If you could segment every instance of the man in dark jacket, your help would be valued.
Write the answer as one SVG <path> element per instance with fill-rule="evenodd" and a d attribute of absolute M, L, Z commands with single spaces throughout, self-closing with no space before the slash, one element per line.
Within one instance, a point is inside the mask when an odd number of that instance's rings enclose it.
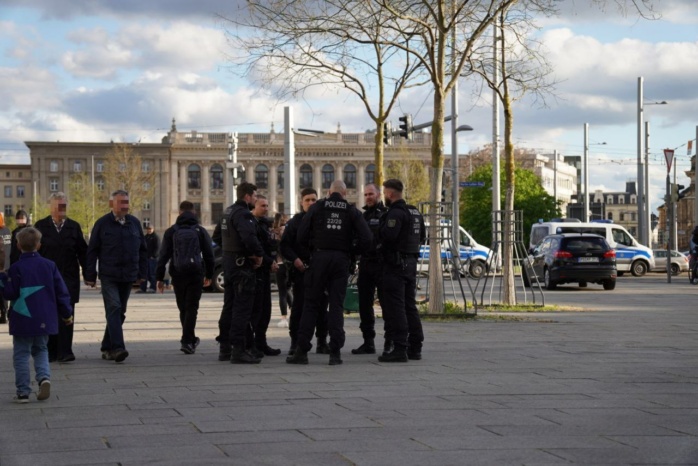
<path fill-rule="evenodd" d="M 12 264 L 18 260 L 21 254 L 19 247 L 17 245 L 16 238 L 19 231 L 28 226 L 30 226 L 28 221 L 29 217 L 25 210 L 18 210 L 15 216 L 15 220 L 16 226 L 11 235 L 11 249 L 10 264 Z"/>
<path fill-rule="evenodd" d="M 2 259 L 3 270 L 8 270 L 10 265 L 11 251 L 11 230 L 6 225 L 4 213 L 0 212 L 0 237 L 2 240 L 2 245 L 4 248 L 4 259 Z M 0 323 L 7 323 L 7 302 L 0 297 Z"/>
<path fill-rule="evenodd" d="M 194 354 L 200 340 L 195 333 L 199 304 L 202 293 L 202 287 L 210 286 L 214 268 L 214 259 L 210 237 L 204 228 L 199 225 L 194 209 L 194 205 L 189 201 L 183 201 L 179 207 L 179 215 L 174 225 L 165 231 L 155 273 L 158 291 L 163 294 L 165 288 L 164 281 L 166 265 L 170 262 L 169 272 L 172 279 L 177 306 L 179 310 L 182 329 L 181 346 L 180 350 L 186 354 Z M 172 260 L 174 252 L 175 236 L 180 229 L 194 229 L 199 237 L 199 247 L 203 261 L 203 266 L 200 271 L 180 271 Z"/>
<path fill-rule="evenodd" d="M 70 294 L 70 303 L 74 309 L 79 300 L 81 280 L 80 275 L 80 268 L 85 269 L 87 245 L 79 223 L 67 217 L 67 197 L 63 192 L 52 193 L 49 199 L 50 207 L 50 215 L 36 222 L 35 227 L 42 235 L 41 245 L 39 252 L 43 257 L 54 262 L 62 276 Z M 58 323 L 58 334 L 49 336 L 48 348 L 50 361 L 57 361 L 63 363 L 74 361 L 75 357 L 72 349 L 73 333 L 73 325 L 67 325 L 59 318 Z"/>
<path fill-rule="evenodd" d="M 148 224 L 145 228 L 146 232 L 145 237 L 147 256 L 147 276 L 145 281 L 140 286 L 140 292 L 145 293 L 148 291 L 148 286 L 150 286 L 150 291 L 154 293 L 156 290 L 156 278 L 155 274 L 160 246 L 160 240 L 158 235 L 154 231 L 154 227 Z"/>
<path fill-rule="evenodd" d="M 103 339 L 101 344 L 102 358 L 120 363 L 128 357 L 123 336 L 123 324 L 132 285 L 142 283 L 146 276 L 146 246 L 139 219 L 129 214 L 129 196 L 126 191 L 116 190 L 110 197 L 111 211 L 96 221 L 92 231 L 87 252 L 86 268 L 84 272 L 85 284 L 94 287 L 97 279 L 97 265 L 99 261 L 99 275 L 107 322 Z"/>

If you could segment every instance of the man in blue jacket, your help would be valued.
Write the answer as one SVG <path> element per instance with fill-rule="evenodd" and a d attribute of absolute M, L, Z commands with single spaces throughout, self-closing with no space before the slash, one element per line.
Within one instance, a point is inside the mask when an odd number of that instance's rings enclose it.
<path fill-rule="evenodd" d="M 140 285 L 147 275 L 147 250 L 139 219 L 129 214 L 129 194 L 123 190 L 116 190 L 110 197 L 111 211 L 96 221 L 92 230 L 87 252 L 86 270 L 84 274 L 85 284 L 94 288 L 97 277 L 97 263 L 99 263 L 99 275 L 106 316 L 106 328 L 101 345 L 102 359 L 113 360 L 118 363 L 123 362 L 129 354 L 125 347 L 122 327 L 131 290 L 134 283 Z"/>

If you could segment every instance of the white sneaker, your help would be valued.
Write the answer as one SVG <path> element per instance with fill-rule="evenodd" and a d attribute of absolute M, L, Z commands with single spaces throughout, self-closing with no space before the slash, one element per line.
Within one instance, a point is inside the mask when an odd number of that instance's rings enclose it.
<path fill-rule="evenodd" d="M 282 319 L 281 318 L 277 324 L 277 327 L 282 328 L 288 328 L 288 320 L 283 318 Z"/>

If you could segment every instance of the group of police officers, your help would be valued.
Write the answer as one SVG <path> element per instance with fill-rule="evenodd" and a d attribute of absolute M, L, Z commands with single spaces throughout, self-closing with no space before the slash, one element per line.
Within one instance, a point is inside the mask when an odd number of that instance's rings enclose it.
<path fill-rule="evenodd" d="M 407 204 L 402 197 L 403 183 L 395 178 L 383 182 L 385 205 L 381 200 L 380 188 L 373 184 L 366 185 L 364 191 L 365 204 L 363 214 L 346 200 L 346 184 L 338 179 L 331 184 L 328 197 L 318 200 L 317 192 L 310 187 L 301 191 L 301 211 L 290 219 L 278 244 L 278 252 L 288 264 L 294 296 L 289 325 L 291 344 L 286 362 L 290 364 L 307 364 L 314 333 L 317 339 L 315 352 L 329 355 L 329 365 L 342 364 L 341 350 L 345 342 L 343 307 L 349 278 L 358 259 L 358 295 L 363 342 L 352 354 L 375 354 L 375 318 L 373 308 L 376 291 L 382 309 L 384 324 L 384 351 L 377 359 L 382 362 L 404 362 L 421 359 L 423 332 L 415 300 L 416 271 L 419 249 L 425 238 L 425 223 L 417 208 Z M 263 210 L 254 206 L 267 200 L 257 194 L 255 185 L 245 182 L 236 189 L 237 201 L 226 210 L 213 235 L 214 241 L 221 244 L 225 286 L 223 307 L 219 321 L 219 360 L 239 364 L 257 364 L 265 356 L 279 355 L 281 350 L 268 347 L 265 336 L 271 312 L 270 299 L 264 298 L 269 292 L 270 269 L 275 263 L 272 257 L 272 240 L 266 217 L 252 214 Z"/>

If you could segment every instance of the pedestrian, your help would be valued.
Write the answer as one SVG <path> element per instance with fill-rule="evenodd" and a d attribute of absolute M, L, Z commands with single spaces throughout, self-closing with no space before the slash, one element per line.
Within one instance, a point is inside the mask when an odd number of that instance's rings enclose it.
<path fill-rule="evenodd" d="M 169 270 L 173 285 L 182 331 L 180 350 L 186 354 L 194 354 L 200 342 L 200 338 L 195 335 L 195 329 L 197 321 L 199 305 L 203 288 L 210 286 L 214 268 L 214 260 L 210 235 L 198 222 L 193 203 L 186 200 L 180 203 L 178 216 L 175 223 L 165 231 L 155 273 L 158 291 L 164 294 L 165 286 L 165 274 L 169 261 Z"/>
<path fill-rule="evenodd" d="M 145 237 L 147 256 L 147 279 L 141 284 L 138 292 L 143 293 L 151 292 L 156 293 L 156 283 L 155 270 L 157 265 L 159 249 L 160 249 L 160 238 L 154 231 L 154 227 L 149 224 L 145 227 Z"/>
<path fill-rule="evenodd" d="M 345 336 L 343 325 L 343 306 L 351 263 L 351 254 L 359 254 L 369 249 L 372 241 L 372 234 L 360 211 L 346 200 L 346 184 L 340 180 L 334 180 L 330 186 L 329 197 L 315 203 L 304 217 L 299 228 L 297 242 L 308 248 L 312 248 L 312 257 L 305 278 L 305 299 L 302 316 L 298 332 L 298 346 L 294 354 L 286 359 L 288 364 L 308 364 L 307 352 L 312 348 L 311 341 L 323 294 L 327 293 L 329 303 L 328 322 L 330 358 L 329 365 L 337 365 L 342 363 L 340 351 L 344 344 Z"/>
<path fill-rule="evenodd" d="M 17 239 L 21 253 L 19 260 L 6 271 L 0 272 L 0 279 L 3 289 L 3 298 L 11 300 L 9 332 L 13 337 L 13 357 L 16 391 L 15 401 L 19 403 L 27 403 L 31 392 L 30 357 L 33 358 L 36 380 L 39 387 L 37 399 L 41 401 L 50 398 L 51 382 L 51 375 L 47 348 L 48 336 L 58 331 L 58 314 L 67 326 L 72 324 L 72 308 L 67 288 L 54 262 L 44 258 L 37 252 L 41 239 L 41 233 L 33 227 L 26 227 L 19 232 Z"/>
<path fill-rule="evenodd" d="M 10 265 L 12 237 L 11 230 L 6 225 L 4 213 L 0 212 L 0 236 L 2 240 L 3 248 L 2 260 L 0 260 L 0 265 L 2 265 L 4 270 L 8 270 Z M 7 323 L 7 303 L 5 299 L 0 298 L 0 323 Z"/>
<path fill-rule="evenodd" d="M 96 285 L 98 266 L 101 291 L 105 307 L 106 323 L 104 335 L 101 344 L 102 359 L 122 362 L 130 355 L 126 349 L 123 333 L 123 325 L 126 315 L 128 301 L 133 284 L 140 285 L 146 276 L 147 261 L 145 242 L 139 219 L 129 214 L 129 193 L 123 190 L 117 190 L 111 194 L 109 203 L 111 211 L 96 221 L 92 230 L 87 252 L 86 267 L 84 274 L 85 284 L 92 287 Z"/>
<path fill-rule="evenodd" d="M 253 319 L 250 326 L 249 340 L 247 342 L 247 349 L 256 357 L 260 359 L 266 356 L 277 356 L 281 354 L 281 350 L 268 346 L 266 335 L 271 318 L 272 305 L 271 298 L 271 274 L 277 272 L 278 266 L 273 255 L 274 243 L 271 233 L 270 222 L 268 218 L 269 205 L 266 196 L 258 195 L 252 213 L 257 223 L 256 227 L 257 235 L 264 252 L 261 266 L 255 270 L 256 275 L 255 296 Z"/>
<path fill-rule="evenodd" d="M 280 253 L 288 264 L 289 279 L 292 283 L 293 303 L 292 301 L 289 323 L 289 332 L 291 343 L 288 354 L 293 355 L 297 347 L 298 331 L 303 312 L 305 297 L 305 286 L 304 282 L 305 272 L 310 262 L 310 249 L 297 241 L 298 230 L 303 219 L 310 207 L 317 202 L 317 191 L 312 188 L 304 188 L 301 192 L 301 211 L 295 214 L 287 223 L 280 244 Z M 316 347 L 316 354 L 329 354 L 329 347 L 327 343 L 327 298 L 324 294 L 320 297 L 321 301 L 315 326 L 317 342 Z"/>
<path fill-rule="evenodd" d="M 363 338 L 363 344 L 352 350 L 352 354 L 376 354 L 375 343 L 375 323 L 374 302 L 377 291 L 380 299 L 382 271 L 382 258 L 377 250 L 379 226 L 381 218 L 387 210 L 382 201 L 380 190 L 375 184 L 371 183 L 364 186 L 364 197 L 365 203 L 363 215 L 372 233 L 373 240 L 370 248 L 361 255 L 359 263 L 357 284 L 359 304 L 360 327 Z M 386 350 L 390 351 L 388 342 Z"/>
<path fill-rule="evenodd" d="M 39 254 L 55 263 L 68 289 L 70 296 L 70 302 L 75 315 L 75 305 L 79 302 L 81 282 L 81 269 L 86 271 L 86 259 L 87 245 L 81 227 L 79 223 L 67 217 L 68 198 L 63 192 L 55 192 L 49 197 L 50 215 L 37 221 L 34 227 L 42 233 L 42 239 Z M 72 347 L 74 331 L 74 325 L 66 325 L 59 318 L 58 323 L 58 334 L 49 336 L 48 348 L 49 352 L 49 361 L 57 361 L 61 363 L 67 363 L 76 360 Z"/>
<path fill-rule="evenodd" d="M 236 189 L 236 202 L 227 208 L 216 227 L 212 238 L 215 243 L 221 245 L 224 274 L 224 300 L 219 323 L 219 334 L 216 339 L 219 343 L 219 361 L 229 360 L 235 364 L 256 364 L 262 361 L 246 350 L 246 333 L 252 319 L 256 289 L 256 275 L 255 270 L 261 266 L 264 251 L 257 237 L 256 222 L 251 212 L 257 197 L 257 186 L 244 181 Z"/>
<path fill-rule="evenodd" d="M 272 226 L 272 230 L 276 244 L 276 251 L 275 260 L 277 264 L 276 281 L 278 292 L 279 305 L 281 317 L 276 326 L 280 328 L 288 328 L 288 310 L 293 301 L 293 295 L 291 289 L 289 277 L 289 266 L 293 266 L 285 261 L 280 251 L 280 242 L 283 235 L 288 218 L 285 214 L 280 213 L 276 213 L 274 217 L 274 221 Z"/>
<path fill-rule="evenodd" d="M 10 265 L 17 261 L 21 253 L 16 243 L 16 236 L 19 231 L 25 227 L 30 226 L 28 221 L 29 217 L 26 211 L 21 209 L 16 212 L 15 219 L 16 226 L 14 230 L 12 230 L 11 237 L 11 246 Z"/>
<path fill-rule="evenodd" d="M 396 179 L 389 179 L 383 183 L 385 199 L 388 210 L 383 217 L 379 232 L 381 244 L 380 249 L 383 256 L 383 268 L 382 289 L 380 297 L 383 314 L 389 334 L 385 338 L 393 342 L 393 349 L 378 357 L 379 362 L 407 362 L 407 359 L 420 360 L 424 336 L 415 298 L 417 263 L 420 247 L 426 236 L 424 220 L 416 207 L 407 204 L 402 197 L 403 183 Z"/>

